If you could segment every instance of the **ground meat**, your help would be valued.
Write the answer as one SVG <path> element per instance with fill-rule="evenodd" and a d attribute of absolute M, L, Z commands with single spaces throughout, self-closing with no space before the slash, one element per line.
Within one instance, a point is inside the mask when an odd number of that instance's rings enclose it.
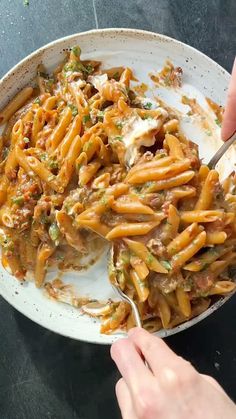
<path fill-rule="evenodd" d="M 152 287 L 160 289 L 161 291 L 165 293 L 169 293 L 175 290 L 177 286 L 178 283 L 177 276 L 173 277 L 174 276 L 169 277 L 169 276 L 165 274 L 153 273 L 151 276 L 150 280 Z"/>
<path fill-rule="evenodd" d="M 142 202 L 147 205 L 148 205 L 155 210 L 156 210 L 160 209 L 164 201 L 164 195 L 159 193 L 151 193 L 149 194 L 145 194 L 143 199 L 142 197 Z"/>
<path fill-rule="evenodd" d="M 151 253 L 162 258 L 166 258 L 167 254 L 167 252 L 166 248 L 163 244 L 160 239 L 156 238 L 152 238 L 154 239 L 149 240 L 147 244 L 148 249 L 152 252 Z"/>
<path fill-rule="evenodd" d="M 192 275 L 193 286 L 198 292 L 203 293 L 207 292 L 212 286 L 214 282 L 214 274 L 211 272 L 207 270 L 207 271 L 198 272 Z"/>

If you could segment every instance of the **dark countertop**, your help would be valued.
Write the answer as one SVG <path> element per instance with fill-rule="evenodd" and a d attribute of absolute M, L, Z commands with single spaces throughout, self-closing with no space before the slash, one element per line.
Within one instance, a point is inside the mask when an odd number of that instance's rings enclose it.
<path fill-rule="evenodd" d="M 109 347 L 82 343 L 58 336 L 35 324 L 20 314 L 0 297 L 0 419 L 42 419 L 46 418 L 59 419 L 89 419 L 116 418 L 120 417 L 114 394 L 114 386 L 119 376 L 109 356 Z M 197 0 L 29 0 L 29 6 L 24 6 L 24 0 L 0 0 L 0 77 L 21 59 L 40 46 L 60 37 L 93 28 L 118 27 L 140 28 L 165 34 L 187 43 L 201 50 L 230 71 L 236 51 L 236 0 L 210 0 L 206 2 Z M 199 371 L 214 376 L 236 401 L 236 388 L 235 384 L 236 370 L 236 321 L 235 298 L 233 298 L 209 318 L 190 329 L 165 340 L 179 354 L 190 360 Z"/>

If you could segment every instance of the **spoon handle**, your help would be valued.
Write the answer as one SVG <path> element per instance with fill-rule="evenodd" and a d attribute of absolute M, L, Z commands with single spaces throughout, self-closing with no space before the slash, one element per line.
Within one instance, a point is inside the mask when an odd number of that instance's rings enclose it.
<path fill-rule="evenodd" d="M 234 142 L 236 139 L 236 130 L 231 137 L 226 141 L 223 144 L 219 149 L 214 155 L 211 159 L 208 164 L 208 167 L 213 170 L 220 159 L 225 153 L 228 149 Z"/>

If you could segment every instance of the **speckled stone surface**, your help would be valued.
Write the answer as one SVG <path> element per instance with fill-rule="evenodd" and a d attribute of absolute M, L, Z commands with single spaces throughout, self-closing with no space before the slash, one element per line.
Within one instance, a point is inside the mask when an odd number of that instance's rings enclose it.
<path fill-rule="evenodd" d="M 109 356 L 109 348 L 77 342 L 54 334 L 35 324 L 17 312 L 0 297 L 0 419 L 75 419 L 107 419 L 120 417 L 114 394 L 114 387 L 119 375 Z M 37 48 L 57 38 L 89 29 L 111 27 L 126 27 L 150 30 L 172 36 L 201 50 L 230 71 L 236 50 L 236 0 L 210 0 L 206 2 L 199 0 L 54 0 L 29 0 L 29 6 L 24 6 L 24 0 L 0 0 L 0 77 L 21 59 Z M 186 331 L 167 339 L 167 343 L 180 355 L 190 360 L 199 371 L 214 376 L 236 401 L 236 388 L 235 384 L 236 370 L 236 322 L 235 297 L 216 313 L 201 323 Z"/>

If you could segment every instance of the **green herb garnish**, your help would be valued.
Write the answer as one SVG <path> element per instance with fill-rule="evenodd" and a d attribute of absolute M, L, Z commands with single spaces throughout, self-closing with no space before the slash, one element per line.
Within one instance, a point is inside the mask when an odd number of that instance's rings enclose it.
<path fill-rule="evenodd" d="M 73 46 L 71 50 L 74 55 L 79 58 L 81 54 L 81 50 L 79 46 Z"/>
<path fill-rule="evenodd" d="M 118 122 L 115 124 L 118 129 L 122 129 L 123 125 L 123 123 L 122 122 Z"/>
<path fill-rule="evenodd" d="M 172 268 L 172 267 L 169 261 L 165 260 L 162 260 L 161 263 L 166 270 L 170 271 Z"/>
<path fill-rule="evenodd" d="M 50 227 L 49 228 L 49 235 L 52 240 L 55 241 L 58 239 L 60 232 L 60 231 L 56 223 L 52 223 Z"/>
<path fill-rule="evenodd" d="M 221 127 L 221 123 L 219 119 L 217 118 L 216 117 L 215 122 L 219 127 Z"/>
<path fill-rule="evenodd" d="M 45 161 L 47 158 L 47 153 L 41 153 L 40 156 L 39 155 L 41 161 Z"/>
<path fill-rule="evenodd" d="M 40 218 L 41 223 L 44 224 L 48 224 L 50 221 L 49 217 L 45 214 L 42 214 Z"/>
<path fill-rule="evenodd" d="M 207 136 L 212 136 L 212 134 L 210 130 L 206 130 L 208 131 L 205 131 Z"/>
<path fill-rule="evenodd" d="M 90 122 L 90 118 L 91 119 L 89 114 L 84 116 L 83 117 L 83 123 L 86 124 L 89 120 Z"/>
<path fill-rule="evenodd" d="M 17 205 L 20 206 L 22 206 L 24 203 L 24 198 L 21 194 L 21 196 L 19 196 L 12 198 L 12 202 Z"/>
<path fill-rule="evenodd" d="M 58 167 L 58 162 L 55 160 L 49 160 L 48 164 L 51 169 L 57 169 Z"/>
<path fill-rule="evenodd" d="M 152 103 L 151 102 L 147 102 L 147 103 L 143 105 L 144 109 L 151 109 L 152 107 Z"/>
<path fill-rule="evenodd" d="M 123 136 L 117 136 L 113 138 L 113 141 L 123 141 Z"/>
<path fill-rule="evenodd" d="M 29 6 L 29 0 L 24 0 L 23 3 L 23 4 L 25 7 Z"/>
<path fill-rule="evenodd" d="M 24 137 L 23 140 L 26 144 L 30 142 L 30 139 L 28 137 Z"/>
<path fill-rule="evenodd" d="M 154 261 L 154 257 L 150 252 L 146 258 L 146 263 L 149 264 L 153 262 Z"/>
<path fill-rule="evenodd" d="M 85 67 L 88 74 L 92 74 L 94 70 L 94 67 L 90 64 L 89 64 Z"/>
<path fill-rule="evenodd" d="M 93 143 L 92 140 L 87 141 L 84 145 L 83 150 L 83 151 L 87 152 L 92 146 Z"/>
<path fill-rule="evenodd" d="M 39 97 L 37 97 L 36 99 L 35 97 L 34 103 L 36 104 L 41 105 L 41 101 Z"/>
<path fill-rule="evenodd" d="M 105 206 L 107 205 L 108 201 L 108 200 L 106 196 L 104 196 L 100 199 L 100 203 Z"/>
<path fill-rule="evenodd" d="M 104 111 L 98 111 L 97 115 L 98 119 L 98 120 L 102 122 L 104 117 Z"/>
<path fill-rule="evenodd" d="M 72 112 L 72 115 L 75 117 L 78 113 L 78 109 L 75 105 L 71 104 L 69 106 Z"/>

